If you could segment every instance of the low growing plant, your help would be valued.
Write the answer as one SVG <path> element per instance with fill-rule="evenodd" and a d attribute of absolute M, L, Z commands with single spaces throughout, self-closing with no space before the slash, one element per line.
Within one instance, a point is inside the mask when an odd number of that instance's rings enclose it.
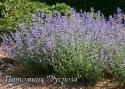
<path fill-rule="evenodd" d="M 11 36 L 6 34 L 3 35 L 2 49 L 6 49 L 8 55 L 18 61 L 18 62 L 27 66 L 31 69 L 36 69 L 39 73 L 42 69 L 47 71 L 46 72 L 51 70 L 59 76 L 68 77 L 79 77 L 79 80 L 85 81 L 96 81 L 99 77 L 104 69 L 106 68 L 105 65 L 108 65 L 108 69 L 112 69 L 113 73 L 116 75 L 121 74 L 119 75 L 124 76 L 123 72 L 117 71 L 123 69 L 123 67 L 117 67 L 117 63 L 121 64 L 123 52 L 118 53 L 120 52 L 119 51 L 124 48 L 125 40 L 125 29 L 124 25 L 122 22 L 122 12 L 118 12 L 113 18 L 111 15 L 107 21 L 99 12 L 95 14 L 94 18 L 90 12 L 86 12 L 76 13 L 75 10 L 71 10 L 69 17 L 60 15 L 60 13 L 56 14 L 46 14 L 38 12 L 33 14 L 32 17 L 30 24 L 30 29 L 31 30 L 27 29 L 27 25 L 24 23 L 21 25 L 22 27 L 21 31 L 18 30 L 18 27 L 16 32 L 11 32 Z M 112 50 L 116 50 L 116 54 L 112 52 L 115 52 Z M 37 68 L 37 67 L 41 67 L 42 68 Z M 112 65 L 113 62 L 113 67 Z M 35 66 L 38 65 L 40 66 Z"/>
<path fill-rule="evenodd" d="M 101 51 L 99 47 L 92 45 L 94 47 L 92 47 L 89 45 L 88 45 L 83 42 L 80 42 L 82 43 L 72 45 L 64 46 L 57 46 L 54 50 L 52 54 L 53 55 L 51 60 L 49 62 L 53 67 L 58 76 L 70 78 L 78 78 L 78 80 L 83 82 L 84 80 L 84 83 L 92 81 L 96 81 L 99 77 L 100 75 L 101 77 L 102 70 L 99 60 L 100 51 Z"/>

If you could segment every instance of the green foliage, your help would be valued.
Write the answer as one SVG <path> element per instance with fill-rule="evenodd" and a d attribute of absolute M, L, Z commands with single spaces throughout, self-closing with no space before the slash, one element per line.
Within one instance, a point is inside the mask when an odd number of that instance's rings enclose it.
<path fill-rule="evenodd" d="M 27 23 L 29 25 L 31 19 L 32 13 L 36 12 L 40 12 L 49 13 L 57 11 L 60 12 L 68 13 L 70 11 L 70 7 L 65 4 L 58 4 L 51 6 L 46 5 L 48 4 L 37 2 L 33 2 L 32 0 L 32 2 L 29 0 L 6 0 L 2 3 L 0 3 L 0 16 L 1 14 L 0 18 L 1 16 L 0 21 L 0 32 L 8 32 L 13 31 L 17 28 L 21 29 L 19 28 L 21 28 L 21 23 Z"/>
<path fill-rule="evenodd" d="M 106 77 L 111 78 L 115 78 L 115 79 L 125 83 L 125 58 L 124 60 L 125 54 L 124 56 L 125 52 L 125 48 L 123 48 L 119 50 L 114 50 L 113 47 L 109 47 L 108 50 L 110 53 L 112 57 L 112 60 L 110 60 L 108 59 L 103 61 L 103 65 L 102 66 L 104 75 L 105 74 L 109 74 L 107 75 L 106 76 Z"/>
<path fill-rule="evenodd" d="M 56 11 L 64 14 L 68 14 L 70 10 L 70 7 L 67 5 L 63 3 L 61 4 L 57 3 L 59 4 L 53 5 L 52 4 L 51 11 L 54 12 Z"/>
<path fill-rule="evenodd" d="M 3 15 L 4 10 L 3 12 L 4 8 L 5 10 L 4 4 L 3 6 L 2 2 L 0 2 L 0 17 L 4 16 Z"/>
<path fill-rule="evenodd" d="M 125 83 L 125 61 L 124 56 L 125 52 L 125 48 L 122 49 L 118 51 L 113 52 L 113 61 L 114 62 L 110 63 L 111 70 L 112 70 L 115 77 L 117 79 Z"/>
<path fill-rule="evenodd" d="M 58 76 L 72 78 L 70 77 L 78 78 L 79 81 L 88 82 L 93 82 L 97 80 L 101 74 L 102 73 L 102 69 L 99 62 L 99 54 L 101 50 L 100 49 L 98 45 L 92 45 L 92 47 L 90 46 L 88 46 L 81 42 L 81 44 L 72 46 L 60 46 L 58 45 L 54 50 L 52 54 L 53 55 L 51 61 L 50 59 L 50 64 L 51 64 L 58 75 Z"/>
<path fill-rule="evenodd" d="M 36 3 L 30 2 L 29 2 L 26 0 L 15 0 L 9 1 L 11 0 L 8 1 L 6 0 L 4 4 L 6 8 L 5 9 L 5 13 L 3 18 L 5 18 L 4 26 L 5 26 L 4 30 L 6 31 L 15 30 L 15 28 L 13 27 L 15 27 L 21 23 L 26 22 L 24 23 L 28 23 L 31 17 L 31 15 L 36 8 L 36 10 L 39 9 L 37 6 L 40 6 L 45 8 L 47 6 L 45 5 L 40 3 L 39 5 L 36 1 Z"/>
<path fill-rule="evenodd" d="M 77 10 L 78 10 L 78 11 L 82 9 L 85 10 L 90 10 L 90 7 L 94 7 L 96 11 L 99 10 L 100 10 L 107 16 L 111 14 L 114 14 L 117 8 L 118 7 L 122 8 L 125 12 L 125 7 L 124 9 L 125 5 L 125 0 L 35 0 L 37 1 L 46 2 L 46 3 L 51 5 L 57 3 L 61 3 L 59 2 L 63 3 L 62 2 L 67 4 L 73 7 Z"/>

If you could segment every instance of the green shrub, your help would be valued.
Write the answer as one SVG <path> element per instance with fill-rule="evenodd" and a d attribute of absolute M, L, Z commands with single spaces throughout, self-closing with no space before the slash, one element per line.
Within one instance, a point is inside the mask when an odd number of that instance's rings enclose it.
<path fill-rule="evenodd" d="M 124 56 L 125 52 L 125 48 L 123 48 L 119 50 L 114 49 L 113 47 L 109 47 L 107 50 L 112 58 L 108 59 L 110 58 L 106 59 L 103 59 L 102 63 L 103 61 L 102 69 L 103 67 L 103 72 L 105 76 L 103 77 L 110 78 L 115 78 L 115 79 L 125 83 L 125 64 L 123 63 L 125 63 L 124 59 L 125 55 Z"/>
<path fill-rule="evenodd" d="M 52 6 L 46 5 L 48 4 L 37 2 L 33 2 L 32 0 L 32 2 L 29 0 L 6 0 L 1 4 L 0 5 L 0 13 L 1 11 L 0 15 L 2 16 L 0 19 L 0 32 L 8 32 L 13 31 L 17 28 L 19 28 L 20 30 L 21 23 L 25 23 L 29 24 L 31 19 L 32 13 L 36 12 L 40 12 L 49 13 L 57 11 L 60 12 L 68 13 L 70 11 L 70 7 L 65 4 L 57 4 Z M 4 12 L 6 13 L 3 13 Z"/>
<path fill-rule="evenodd" d="M 57 3 L 59 4 L 53 5 L 52 4 L 51 11 L 54 12 L 56 11 L 61 13 L 63 14 L 67 14 L 71 12 L 68 11 L 70 11 L 70 7 L 67 5 L 63 3 L 61 4 Z"/>
<path fill-rule="evenodd" d="M 107 16 L 111 14 L 114 14 L 117 8 L 118 7 L 122 8 L 125 12 L 125 0 L 35 0 L 37 1 L 46 2 L 46 3 L 51 5 L 57 3 L 66 3 L 66 4 L 71 6 L 78 10 L 78 11 L 82 9 L 84 10 L 88 10 L 86 11 L 90 10 L 90 7 L 94 7 L 96 11 L 100 10 Z"/>
<path fill-rule="evenodd" d="M 4 6 L 3 5 L 1 1 L 0 4 L 0 17 L 4 16 L 3 15 Z"/>
<path fill-rule="evenodd" d="M 110 66 L 114 76 L 116 76 L 114 77 L 120 81 L 121 81 L 125 83 L 125 58 L 124 60 L 125 54 L 125 48 L 122 49 L 118 51 L 114 51 L 113 54 L 113 61 L 114 62 L 110 63 Z"/>
<path fill-rule="evenodd" d="M 84 43 L 81 42 L 81 44 L 73 46 L 69 45 L 71 46 L 57 46 L 53 52 L 52 54 L 53 56 L 51 60 L 50 59 L 50 64 L 51 64 L 58 75 L 58 76 L 63 77 L 78 78 L 78 80 L 86 83 L 87 82 L 93 82 L 97 80 L 100 76 L 102 72 L 102 69 L 99 62 L 99 55 L 101 50 L 100 49 L 98 45 L 92 45 L 92 48 L 89 44 L 89 46 L 84 44 Z"/>

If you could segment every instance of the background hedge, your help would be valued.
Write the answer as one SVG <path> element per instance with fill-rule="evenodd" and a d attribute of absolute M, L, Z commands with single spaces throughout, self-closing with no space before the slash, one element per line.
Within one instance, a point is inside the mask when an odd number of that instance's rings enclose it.
<path fill-rule="evenodd" d="M 70 7 L 67 5 L 63 3 L 59 4 L 51 5 L 53 6 L 48 5 L 45 3 L 41 2 L 41 3 L 36 0 L 37 1 L 25 0 L 2 0 L 4 1 L 0 1 L 0 34 L 6 32 L 15 31 L 15 30 L 18 26 L 19 30 L 21 28 L 21 24 L 24 23 L 25 23 L 29 24 L 31 19 L 32 13 L 37 12 L 51 13 L 55 12 L 59 12 L 68 13 L 70 11 Z"/>
<path fill-rule="evenodd" d="M 105 15 L 106 16 L 111 15 L 109 14 L 114 14 L 118 6 L 119 7 L 124 11 L 125 11 L 125 0 L 32 0 L 34 1 L 38 1 L 45 2 L 50 5 L 54 5 L 52 4 L 63 2 L 71 6 L 72 7 L 73 7 L 79 11 L 80 9 L 87 10 L 87 11 L 90 10 L 90 7 L 94 7 L 96 12 L 98 10 L 99 10 L 103 12 Z"/>

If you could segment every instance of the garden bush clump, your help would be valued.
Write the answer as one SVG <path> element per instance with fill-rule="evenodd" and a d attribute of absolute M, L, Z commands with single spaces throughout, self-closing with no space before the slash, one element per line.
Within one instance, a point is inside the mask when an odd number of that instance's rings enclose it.
<path fill-rule="evenodd" d="M 0 2 L 0 31 L 1 33 L 6 32 L 16 31 L 15 30 L 15 28 L 21 29 L 21 23 L 25 23 L 25 24 L 29 25 L 31 19 L 32 13 L 39 12 L 50 13 L 54 12 L 58 12 L 66 14 L 68 14 L 70 10 L 70 7 L 67 5 L 63 3 L 62 4 L 58 4 L 51 6 L 47 5 L 46 3 L 34 2 L 30 0 L 5 0 L 4 2 Z"/>
<path fill-rule="evenodd" d="M 125 7 L 124 9 L 125 5 L 125 1 L 123 0 L 31 0 L 34 1 L 45 2 L 50 5 L 52 5 L 56 3 L 67 3 L 65 4 L 69 5 L 74 8 L 78 11 L 82 10 L 81 9 L 85 11 L 89 11 L 90 7 L 94 7 L 97 12 L 99 10 L 104 13 L 105 16 L 113 15 L 117 9 L 117 7 L 120 7 L 125 13 Z"/>
<path fill-rule="evenodd" d="M 124 58 L 125 50 L 124 52 L 125 37 L 124 32 L 125 34 L 125 28 L 123 22 L 122 24 L 123 15 L 122 11 L 118 8 L 117 14 L 113 16 L 109 16 L 109 18 L 107 21 L 104 15 L 99 12 L 95 14 L 93 18 L 93 12 L 82 12 L 78 13 L 73 9 L 71 9 L 70 14 L 69 16 L 63 16 L 59 14 L 61 13 L 55 14 L 51 14 L 53 13 L 47 14 L 38 12 L 33 14 L 32 13 L 32 18 L 30 24 L 30 30 L 28 29 L 26 24 L 22 22 L 22 28 L 20 32 L 17 27 L 17 32 L 11 32 L 11 37 L 6 34 L 5 33 L 3 37 L 2 48 L 6 49 L 6 53 L 11 57 L 16 60 L 20 63 L 26 66 L 32 66 L 29 68 L 35 68 L 39 72 L 42 70 L 47 70 L 43 72 L 49 73 L 48 72 L 51 67 L 53 73 L 58 76 L 63 77 L 78 77 L 79 80 L 82 81 L 86 82 L 95 81 L 100 77 L 103 72 L 103 70 L 108 69 L 112 71 L 112 75 L 116 76 L 119 79 L 123 79 L 124 81 L 124 68 L 123 66 L 124 62 Z M 35 64 L 40 66 L 37 66 L 33 67 Z"/>

